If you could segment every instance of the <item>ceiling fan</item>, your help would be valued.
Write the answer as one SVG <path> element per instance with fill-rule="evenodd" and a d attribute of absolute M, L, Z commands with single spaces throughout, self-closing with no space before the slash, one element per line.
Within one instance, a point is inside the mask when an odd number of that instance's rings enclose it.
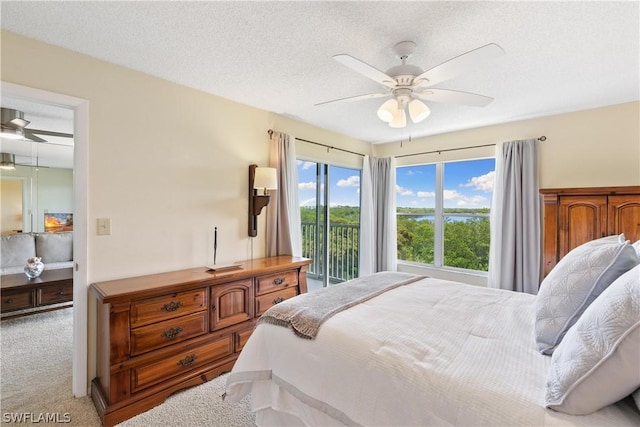
<path fill-rule="evenodd" d="M 48 141 L 36 135 L 44 135 L 61 137 L 66 138 L 73 138 L 73 134 L 35 129 L 27 129 L 26 127 L 29 125 L 30 121 L 24 119 L 24 113 L 18 110 L 4 107 L 1 107 L 0 112 L 0 137 L 10 139 L 24 139 L 36 142 L 46 142 Z"/>
<path fill-rule="evenodd" d="M 333 59 L 382 85 L 386 88 L 386 92 L 367 94 L 332 100 L 315 104 L 316 106 L 334 103 L 376 98 L 392 97 L 381 105 L 377 112 L 379 118 L 394 128 L 402 128 L 406 126 L 406 107 L 413 123 L 418 123 L 428 117 L 430 110 L 422 100 L 482 107 L 487 105 L 494 99 L 487 96 L 465 92 L 431 87 L 437 84 L 454 77 L 467 70 L 471 70 L 479 64 L 504 54 L 504 50 L 496 44 L 491 43 L 462 54 L 424 72 L 419 66 L 407 64 L 407 60 L 415 50 L 416 44 L 411 41 L 402 41 L 393 48 L 394 53 L 398 56 L 402 63 L 383 72 L 368 64 L 347 54 L 334 55 Z"/>

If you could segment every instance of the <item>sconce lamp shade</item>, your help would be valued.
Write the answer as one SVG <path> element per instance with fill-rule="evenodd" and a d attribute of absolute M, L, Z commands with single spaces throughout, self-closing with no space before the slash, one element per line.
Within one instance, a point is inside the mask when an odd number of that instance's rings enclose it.
<path fill-rule="evenodd" d="M 253 188 L 255 189 L 276 190 L 277 188 L 277 173 L 275 168 L 259 167 L 255 168 L 255 172 Z"/>
<path fill-rule="evenodd" d="M 0 153 L 0 169 L 7 170 L 14 170 L 15 168 L 15 156 L 14 154 L 6 153 Z"/>
<path fill-rule="evenodd" d="M 264 207 L 268 205 L 271 196 L 268 194 L 268 190 L 277 190 L 277 172 L 275 168 L 263 168 L 253 164 L 249 166 L 249 182 L 248 221 L 248 232 L 249 236 L 253 237 L 257 236 L 257 218 Z M 264 193 L 260 195 L 257 190 L 262 189 Z"/>
<path fill-rule="evenodd" d="M 430 110 L 421 100 L 415 99 L 410 102 L 408 107 L 410 116 L 413 122 L 414 123 L 418 123 L 422 121 L 427 118 L 430 114 Z"/>

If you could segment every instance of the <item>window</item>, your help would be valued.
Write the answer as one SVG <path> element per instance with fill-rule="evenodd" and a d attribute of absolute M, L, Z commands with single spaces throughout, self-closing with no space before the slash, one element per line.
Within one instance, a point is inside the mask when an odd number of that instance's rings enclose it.
<path fill-rule="evenodd" d="M 398 259 L 441 267 L 448 267 L 484 271 L 488 270 L 490 232 L 489 225 L 489 217 L 495 171 L 495 159 L 474 160 L 399 167 L 396 171 L 396 190 Z"/>

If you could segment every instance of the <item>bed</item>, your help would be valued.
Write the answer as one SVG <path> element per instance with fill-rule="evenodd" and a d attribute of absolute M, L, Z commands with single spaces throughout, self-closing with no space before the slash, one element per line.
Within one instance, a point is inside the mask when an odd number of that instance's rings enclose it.
<path fill-rule="evenodd" d="M 571 415 L 544 407 L 547 382 L 552 357 L 541 353 L 536 344 L 536 296 L 401 273 L 378 273 L 372 276 L 314 292 L 320 297 L 326 297 L 340 287 L 350 287 L 352 282 L 362 283 L 381 275 L 394 275 L 401 284 L 359 299 L 323 319 L 313 337 L 305 336 L 306 331 L 273 319 L 260 321 L 241 353 L 227 381 L 226 400 L 234 403 L 250 393 L 257 425 L 473 426 L 640 426 L 640 414 L 631 396 L 586 415 Z"/>

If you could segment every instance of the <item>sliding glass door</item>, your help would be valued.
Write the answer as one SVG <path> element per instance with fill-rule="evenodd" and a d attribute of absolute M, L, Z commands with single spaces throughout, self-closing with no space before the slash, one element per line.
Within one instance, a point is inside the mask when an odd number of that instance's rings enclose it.
<path fill-rule="evenodd" d="M 308 283 L 310 291 L 354 278 L 358 276 L 358 252 L 360 213 L 360 171 L 327 164 L 298 160 L 299 199 L 301 208 L 303 255 L 313 260 L 308 273 Z"/>

